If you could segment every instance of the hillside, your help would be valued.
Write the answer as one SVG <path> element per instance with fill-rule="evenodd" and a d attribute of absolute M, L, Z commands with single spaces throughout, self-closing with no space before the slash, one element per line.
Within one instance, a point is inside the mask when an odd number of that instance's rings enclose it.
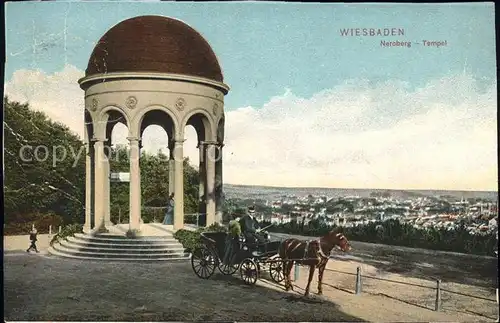
<path fill-rule="evenodd" d="M 227 198 L 270 199 L 274 199 L 284 195 L 306 196 L 310 194 L 316 196 L 323 195 L 331 197 L 353 196 L 357 195 L 361 197 L 369 197 L 372 192 L 389 192 L 393 197 L 404 198 L 412 198 L 420 196 L 450 196 L 457 199 L 478 198 L 483 198 L 496 200 L 498 196 L 498 192 L 490 191 L 461 191 L 439 190 L 403 190 L 395 189 L 391 190 L 379 189 L 354 189 L 332 188 L 298 188 L 280 187 L 258 186 L 252 186 L 228 184 L 224 184 L 225 194 Z"/>

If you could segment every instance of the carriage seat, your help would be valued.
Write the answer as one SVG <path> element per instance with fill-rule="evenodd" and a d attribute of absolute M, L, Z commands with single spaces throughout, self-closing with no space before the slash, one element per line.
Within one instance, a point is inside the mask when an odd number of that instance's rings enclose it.
<path fill-rule="evenodd" d="M 252 251 L 252 255 L 255 257 L 260 257 L 269 254 L 276 254 L 279 252 L 279 248 L 281 243 L 280 241 L 268 241 L 268 242 L 261 244 L 255 244 L 256 248 Z"/>

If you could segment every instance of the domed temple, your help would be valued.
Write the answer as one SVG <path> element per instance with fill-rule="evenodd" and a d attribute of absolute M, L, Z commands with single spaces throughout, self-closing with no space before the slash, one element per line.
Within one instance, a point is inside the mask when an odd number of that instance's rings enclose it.
<path fill-rule="evenodd" d="M 159 125 L 167 132 L 169 140 L 169 191 L 174 194 L 174 206 L 173 229 L 178 230 L 184 227 L 183 145 L 185 140 L 184 128 L 191 124 L 196 130 L 200 153 L 200 212 L 206 214 L 206 226 L 222 220 L 222 152 L 224 133 L 224 97 L 230 89 L 223 81 L 223 75 L 215 53 L 205 39 L 195 30 L 179 20 L 161 16 L 139 16 L 120 22 L 103 35 L 92 52 L 83 78 L 79 80 L 80 87 L 85 91 L 85 138 L 87 150 L 86 161 L 86 207 L 84 233 L 107 232 L 112 225 L 110 218 L 110 180 L 109 151 L 105 146 L 111 146 L 111 133 L 117 122 L 127 125 L 130 148 L 130 221 L 128 230 L 141 233 L 141 183 L 139 158 L 143 131 L 149 125 Z"/>

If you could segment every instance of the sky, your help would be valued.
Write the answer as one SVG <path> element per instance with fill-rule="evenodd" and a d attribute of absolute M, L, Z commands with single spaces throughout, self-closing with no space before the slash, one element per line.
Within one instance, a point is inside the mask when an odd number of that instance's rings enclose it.
<path fill-rule="evenodd" d="M 30 103 L 33 108 L 46 112 L 52 119 L 66 124 L 83 137 L 83 92 L 76 82 L 82 77 L 94 45 L 107 30 L 121 21 L 139 15 L 161 15 L 180 19 L 200 32 L 212 47 L 222 68 L 225 82 L 231 88 L 225 99 L 224 183 L 236 184 L 303 187 L 414 189 L 498 190 L 497 140 L 496 53 L 493 3 L 437 4 L 316 4 L 257 2 L 226 3 L 106 2 L 15 2 L 6 4 L 6 58 L 5 91 L 10 99 Z M 144 149 L 151 151 L 166 150 L 168 136 L 158 126 L 149 126 L 143 135 Z M 405 31 L 402 35 L 342 36 L 340 30 L 347 28 L 394 28 Z M 185 153 L 192 160 L 198 160 L 195 130 L 189 127 L 186 131 Z M 126 143 L 127 128 L 118 125 L 112 134 L 114 143 Z M 382 47 L 381 42 L 411 42 L 411 46 Z M 426 46 L 424 41 L 447 41 L 442 47 Z"/>

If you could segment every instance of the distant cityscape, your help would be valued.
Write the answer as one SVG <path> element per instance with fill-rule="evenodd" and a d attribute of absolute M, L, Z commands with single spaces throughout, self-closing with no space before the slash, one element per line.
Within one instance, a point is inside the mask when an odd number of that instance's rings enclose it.
<path fill-rule="evenodd" d="M 252 204 L 256 206 L 258 211 L 257 217 L 258 221 L 268 221 L 275 224 L 284 224 L 294 221 L 307 224 L 314 219 L 327 225 L 351 227 L 363 225 L 370 223 L 396 219 L 403 223 L 407 223 L 418 229 L 424 229 L 433 227 L 451 230 L 455 229 L 460 223 L 464 223 L 471 234 L 476 234 L 498 232 L 498 192 L 423 191 L 387 190 L 323 189 L 258 187 L 231 185 L 225 185 L 226 200 L 232 208 L 241 208 Z"/>

